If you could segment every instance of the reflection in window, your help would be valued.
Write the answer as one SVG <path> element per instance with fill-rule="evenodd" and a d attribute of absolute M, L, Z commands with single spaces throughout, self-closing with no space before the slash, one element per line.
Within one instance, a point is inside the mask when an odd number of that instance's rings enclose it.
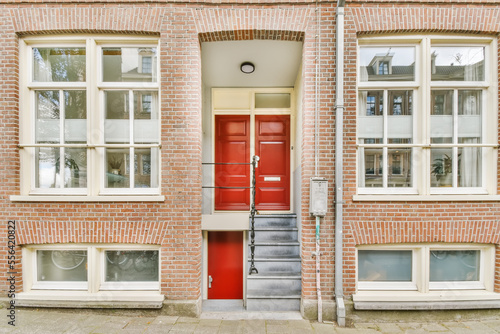
<path fill-rule="evenodd" d="M 484 63 L 485 59 L 485 47 L 470 47 L 462 46 L 460 47 L 455 46 L 451 47 L 431 47 L 431 80 L 436 81 L 482 81 L 485 77 Z"/>
<path fill-rule="evenodd" d="M 358 281 L 399 282 L 408 282 L 412 281 L 412 250 L 358 250 Z"/>
<path fill-rule="evenodd" d="M 430 282 L 457 281 L 479 281 L 480 260 L 480 251 L 476 250 L 430 250 Z"/>
<path fill-rule="evenodd" d="M 360 47 L 360 81 L 364 82 L 371 81 L 413 81 L 415 78 L 415 47 Z"/>
<path fill-rule="evenodd" d="M 155 67 L 156 59 L 156 48 L 135 48 L 105 47 L 102 49 L 103 79 L 104 82 L 157 82 L 157 76 Z"/>
<path fill-rule="evenodd" d="M 114 251 L 105 251 L 105 282 L 142 282 L 159 281 L 158 269 L 159 263 L 158 251 L 151 250 L 141 251 Z"/>
<path fill-rule="evenodd" d="M 86 80 L 86 52 L 85 48 L 33 48 L 33 81 L 38 82 L 82 82 Z"/>
<path fill-rule="evenodd" d="M 87 281 L 87 251 L 81 250 L 39 250 L 36 252 L 37 258 L 36 262 L 37 274 L 37 281 Z"/>

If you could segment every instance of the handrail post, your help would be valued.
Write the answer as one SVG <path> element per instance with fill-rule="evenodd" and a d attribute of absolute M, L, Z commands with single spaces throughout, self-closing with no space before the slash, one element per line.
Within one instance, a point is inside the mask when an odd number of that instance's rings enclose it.
<path fill-rule="evenodd" d="M 249 275 L 250 275 L 254 272 L 258 275 L 258 271 L 255 265 L 254 261 L 255 245 L 255 229 L 254 229 L 256 209 L 255 207 L 256 185 L 256 169 L 258 165 L 258 161 L 260 160 L 259 156 L 253 156 L 252 163 L 252 191 L 251 214 L 251 234 L 250 232 L 251 242 L 250 246 L 251 254 L 251 262 L 250 266 Z"/>

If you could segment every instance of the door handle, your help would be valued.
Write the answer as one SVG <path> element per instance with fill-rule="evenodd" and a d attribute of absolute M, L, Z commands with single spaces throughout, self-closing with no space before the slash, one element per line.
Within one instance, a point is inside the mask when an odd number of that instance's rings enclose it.
<path fill-rule="evenodd" d="M 212 283 L 213 279 L 211 275 L 209 275 L 208 280 L 208 284 L 209 282 L 208 288 L 211 288 Z"/>

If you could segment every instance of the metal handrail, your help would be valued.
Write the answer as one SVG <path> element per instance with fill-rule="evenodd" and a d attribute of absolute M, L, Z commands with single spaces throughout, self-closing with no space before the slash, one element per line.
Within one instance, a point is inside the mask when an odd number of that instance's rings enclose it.
<path fill-rule="evenodd" d="M 256 274 L 258 274 L 258 270 L 255 266 L 254 258 L 255 248 L 255 227 L 254 229 L 255 221 L 255 215 L 257 212 L 255 205 L 256 187 L 256 175 L 255 171 L 258 165 L 258 161 L 260 160 L 259 156 L 253 156 L 252 163 L 253 172 L 252 185 L 252 193 L 251 214 L 250 212 L 251 218 L 251 234 L 250 232 L 251 242 L 250 246 L 251 252 L 251 260 L 249 274 L 250 275 L 255 271 Z"/>
<path fill-rule="evenodd" d="M 256 190 L 256 168 L 258 167 L 258 163 L 260 159 L 259 156 L 252 156 L 252 163 L 202 163 L 202 165 L 252 165 L 252 183 L 251 187 L 239 187 L 217 186 L 202 186 L 202 188 L 223 189 L 252 189 L 252 194 L 251 209 L 250 213 L 251 221 L 250 237 L 251 239 L 250 244 L 251 256 L 251 260 L 249 274 L 250 275 L 255 272 L 258 275 L 258 271 L 255 266 L 255 262 L 254 258 L 255 254 L 255 216 L 257 212 L 255 204 Z"/>

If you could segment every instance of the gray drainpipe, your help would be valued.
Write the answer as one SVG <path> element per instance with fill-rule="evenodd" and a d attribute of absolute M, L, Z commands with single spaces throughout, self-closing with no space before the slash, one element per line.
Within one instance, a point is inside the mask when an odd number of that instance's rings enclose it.
<path fill-rule="evenodd" d="M 339 0 L 337 5 L 336 24 L 336 104 L 336 114 L 335 118 L 336 122 L 335 153 L 336 151 L 335 168 L 335 184 L 336 188 L 335 197 L 335 290 L 337 322 L 339 326 L 345 326 L 346 311 L 343 296 L 343 214 L 343 137 L 344 93 L 344 83 L 343 79 L 344 73 L 344 12 L 345 0 Z"/>

